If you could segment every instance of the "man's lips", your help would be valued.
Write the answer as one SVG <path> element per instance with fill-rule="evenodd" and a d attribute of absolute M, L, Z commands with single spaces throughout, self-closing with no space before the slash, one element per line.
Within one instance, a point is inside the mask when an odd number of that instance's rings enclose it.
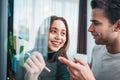
<path fill-rule="evenodd" d="M 99 36 L 97 34 L 92 34 L 93 38 L 95 39 Z"/>

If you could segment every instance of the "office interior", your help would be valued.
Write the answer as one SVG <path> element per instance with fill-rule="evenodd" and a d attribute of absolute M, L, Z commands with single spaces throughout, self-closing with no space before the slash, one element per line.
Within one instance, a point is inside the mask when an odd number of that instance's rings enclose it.
<path fill-rule="evenodd" d="M 0 0 L 0 8 L 1 6 L 0 13 L 0 59 L 0 80 L 23 80 L 25 71 L 23 67 L 19 65 L 20 56 L 21 52 L 24 53 L 30 50 L 34 47 L 37 31 L 40 25 L 45 18 L 51 15 L 55 15 L 64 17 L 68 22 L 69 26 L 70 38 L 70 43 L 67 55 L 71 61 L 75 55 L 76 57 L 76 54 L 78 58 L 82 58 L 88 62 L 90 61 L 90 58 L 93 46 L 94 46 L 94 41 L 91 35 L 87 30 L 90 24 L 90 19 L 91 11 L 90 4 L 90 0 Z"/>

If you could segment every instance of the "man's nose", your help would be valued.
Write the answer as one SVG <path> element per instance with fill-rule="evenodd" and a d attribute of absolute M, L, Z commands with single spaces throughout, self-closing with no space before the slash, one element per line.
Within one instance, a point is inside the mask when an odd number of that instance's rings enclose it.
<path fill-rule="evenodd" d="M 88 29 L 88 32 L 92 32 L 94 29 L 94 25 L 92 23 Z"/>

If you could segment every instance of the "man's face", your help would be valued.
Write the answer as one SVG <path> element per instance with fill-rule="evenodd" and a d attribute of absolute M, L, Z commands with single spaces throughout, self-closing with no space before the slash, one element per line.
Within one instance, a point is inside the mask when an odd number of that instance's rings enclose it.
<path fill-rule="evenodd" d="M 104 15 L 104 11 L 100 9 L 93 9 L 92 12 L 92 17 L 91 22 L 92 22 L 88 30 L 90 32 L 91 32 L 92 35 L 95 40 L 95 43 L 98 44 L 106 44 L 110 43 L 113 37 L 113 33 L 112 35 L 113 31 L 113 27 L 112 26 L 114 25 L 110 24 L 110 23 L 108 19 L 108 17 L 107 19 Z"/>

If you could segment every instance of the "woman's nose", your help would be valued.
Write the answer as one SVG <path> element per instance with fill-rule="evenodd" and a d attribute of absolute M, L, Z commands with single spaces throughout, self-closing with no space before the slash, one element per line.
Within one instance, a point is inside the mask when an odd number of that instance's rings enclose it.
<path fill-rule="evenodd" d="M 57 33 L 55 38 L 58 39 L 62 38 L 61 37 L 60 33 Z"/>

